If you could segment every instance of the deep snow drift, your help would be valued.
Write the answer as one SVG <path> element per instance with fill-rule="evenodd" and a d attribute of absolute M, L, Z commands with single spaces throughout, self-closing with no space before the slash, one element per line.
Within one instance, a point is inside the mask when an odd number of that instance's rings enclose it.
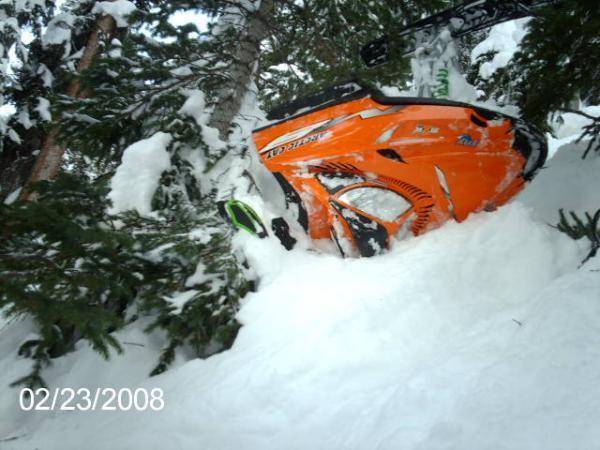
<path fill-rule="evenodd" d="M 53 387 L 159 387 L 165 390 L 166 408 L 161 412 L 18 412 L 17 391 L 5 388 L 29 364 L 6 351 L 26 327 L 11 324 L 2 330 L 0 417 L 0 439 L 18 438 L 2 442 L 6 449 L 252 449 L 539 449 L 598 449 L 600 412 L 600 289 L 598 257 L 578 270 L 585 249 L 583 243 L 575 242 L 545 224 L 551 212 L 568 205 L 597 204 L 599 156 L 581 162 L 581 146 L 565 146 L 518 200 L 494 213 L 478 214 L 462 224 L 451 223 L 422 237 L 396 243 L 390 253 L 375 258 L 347 260 L 301 249 L 286 253 L 275 240 L 261 241 L 240 233 L 236 240 L 261 278 L 259 290 L 246 298 L 239 316 L 244 325 L 232 349 L 205 360 L 178 361 L 176 368 L 156 378 L 146 378 L 162 342 L 160 335 L 143 336 L 138 325 L 118 333 L 126 343 L 124 355 L 107 364 L 82 343 L 78 353 L 59 359 L 46 375 Z M 560 185 L 561 196 L 551 194 Z"/>
<path fill-rule="evenodd" d="M 246 297 L 238 317 L 244 325 L 232 349 L 204 360 L 177 360 L 172 370 L 153 378 L 148 377 L 166 340 L 159 334 L 145 335 L 139 321 L 116 333 L 126 352 L 106 362 L 81 341 L 76 352 L 58 359 L 44 374 L 51 388 L 163 388 L 166 406 L 162 412 L 20 412 L 17 391 L 7 385 L 27 371 L 31 362 L 17 356 L 15 348 L 33 329 L 27 321 L 0 321 L 0 448 L 10 450 L 199 449 L 203 450 L 334 449 L 587 450 L 600 449 L 600 255 L 579 268 L 586 253 L 586 242 L 574 242 L 548 225 L 557 223 L 559 207 L 580 212 L 600 209 L 600 156 L 593 154 L 581 161 L 584 144 L 573 144 L 582 124 L 578 116 L 567 115 L 551 143 L 553 157 L 532 184 L 512 203 L 495 212 L 475 215 L 462 224 L 450 223 L 423 236 L 396 243 L 388 254 L 368 259 L 348 259 L 308 250 L 302 245 L 288 253 L 273 239 L 261 241 L 239 233 L 235 243 L 261 279 L 258 291 Z M 502 50 L 486 70 L 505 65 L 521 37 L 518 26 L 506 42 L 494 32 L 482 48 Z M 115 196 L 117 206 L 134 207 L 147 214 L 149 191 L 139 190 L 137 197 Z M 235 195 L 250 202 L 266 218 L 272 213 L 258 197 L 241 195 Z M 135 183 L 155 183 L 161 169 L 139 172 Z M 125 163 L 115 190 L 127 193 L 129 172 Z M 263 198 L 279 189 L 271 177 L 263 177 Z M 145 156 L 131 148 L 129 164 Z M 164 144 L 157 141 L 153 151 L 162 156 Z"/>

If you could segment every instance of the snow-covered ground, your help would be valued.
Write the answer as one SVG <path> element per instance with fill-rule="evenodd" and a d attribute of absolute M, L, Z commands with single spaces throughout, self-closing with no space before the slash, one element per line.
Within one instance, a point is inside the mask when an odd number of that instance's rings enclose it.
<path fill-rule="evenodd" d="M 28 371 L 30 362 L 16 355 L 15 348 L 33 329 L 27 321 L 0 322 L 0 448 L 10 450 L 182 449 L 223 450 L 340 449 L 585 450 L 600 449 L 600 256 L 579 267 L 586 253 L 586 242 L 575 242 L 548 225 L 557 223 L 559 208 L 581 212 L 600 209 L 600 156 L 593 154 L 581 161 L 585 143 L 573 143 L 582 125 L 578 116 L 565 115 L 565 124 L 557 126 L 557 139 L 550 139 L 553 156 L 536 179 L 515 201 L 495 212 L 475 215 L 462 224 L 451 223 L 425 235 L 396 243 L 388 254 L 366 259 L 346 259 L 302 247 L 288 253 L 273 238 L 261 241 L 240 233 L 235 241 L 261 279 L 258 290 L 245 298 L 238 318 L 244 324 L 232 349 L 204 360 L 177 360 L 170 371 L 153 378 L 147 378 L 165 341 L 160 334 L 145 335 L 139 321 L 116 333 L 126 352 L 107 362 L 81 342 L 77 351 L 55 361 L 44 374 L 51 388 L 162 388 L 166 405 L 163 411 L 128 412 L 20 411 L 17 391 L 7 385 Z M 242 197 L 267 216 L 271 213 L 258 197 Z M 504 53 L 494 64 L 505 64 Z M 500 50 L 513 52 L 513 43 Z M 519 40 L 518 30 L 512 30 L 515 42 Z M 495 33 L 490 40 L 501 42 Z"/>
<path fill-rule="evenodd" d="M 259 290 L 246 298 L 238 317 L 244 325 L 232 349 L 205 360 L 177 361 L 175 368 L 155 378 L 147 378 L 163 342 L 160 335 L 144 336 L 138 323 L 118 333 L 126 353 L 106 363 L 82 342 L 77 352 L 60 359 L 45 374 L 51 387 L 158 387 L 164 389 L 166 406 L 162 412 L 20 412 L 17 392 L 6 385 L 25 372 L 29 363 L 14 354 L 15 342 L 29 332 L 27 322 L 9 323 L 0 330 L 0 446 L 4 449 L 319 449 L 600 449 L 600 298 L 599 257 L 578 268 L 585 253 L 584 242 L 574 242 L 546 224 L 556 222 L 558 208 L 598 209 L 600 157 L 593 155 L 581 161 L 582 144 L 563 147 L 519 199 L 496 212 L 478 214 L 461 224 L 451 223 L 424 236 L 396 243 L 390 253 L 375 258 L 349 260 L 300 248 L 288 253 L 274 240 L 260 241 L 240 233 L 236 240 L 261 278 Z"/>

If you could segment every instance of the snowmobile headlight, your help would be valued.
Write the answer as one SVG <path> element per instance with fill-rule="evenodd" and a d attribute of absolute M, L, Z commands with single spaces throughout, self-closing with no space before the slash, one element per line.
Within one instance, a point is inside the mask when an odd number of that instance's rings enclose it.
<path fill-rule="evenodd" d="M 381 188 L 364 186 L 348 190 L 339 196 L 339 200 L 371 216 L 387 222 L 392 222 L 411 208 L 412 204 L 403 197 L 392 190 Z"/>

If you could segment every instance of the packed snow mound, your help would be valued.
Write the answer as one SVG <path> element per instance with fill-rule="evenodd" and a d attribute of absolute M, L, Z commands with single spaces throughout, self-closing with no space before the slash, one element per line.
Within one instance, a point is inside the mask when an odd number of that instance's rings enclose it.
<path fill-rule="evenodd" d="M 563 113 L 556 117 L 552 124 L 555 137 L 548 135 L 549 152 L 549 156 L 555 155 L 556 151 L 566 145 L 577 141 L 584 131 L 584 127 L 591 124 L 592 120 L 579 114 L 571 113 Z M 580 105 L 578 110 L 590 116 L 595 117 L 600 116 L 600 106 L 596 105 Z M 584 153 L 582 149 L 580 153 Z"/>
<path fill-rule="evenodd" d="M 379 449 L 504 448 L 585 449 L 600 439 L 596 406 L 600 400 L 597 378 L 600 349 L 600 305 L 591 293 L 600 293 L 596 275 L 576 271 L 583 252 L 578 244 L 535 219 L 531 209 L 515 202 L 494 213 L 478 214 L 462 224 L 452 223 L 421 237 L 397 243 L 390 253 L 375 258 L 344 260 L 335 256 L 300 250 L 287 252 L 274 240 L 261 241 L 240 233 L 235 240 L 262 279 L 258 291 L 247 297 L 239 316 L 244 326 L 231 350 L 204 360 L 192 360 L 165 374 L 139 383 L 141 387 L 165 389 L 166 408 L 161 412 L 39 413 L 24 427 L 12 432 L 23 437 L 8 443 L 7 448 L 88 449 L 173 448 L 188 449 Z M 57 370 L 61 386 L 103 385 L 116 379 L 114 372 L 104 377 L 96 370 L 98 357 L 77 360 L 92 367 Z M 127 359 L 139 350 L 127 348 Z"/>
<path fill-rule="evenodd" d="M 553 225 L 557 224 L 559 220 L 558 209 L 563 209 L 567 212 L 573 211 L 583 217 L 585 212 L 593 213 L 600 208 L 600 155 L 591 151 L 585 159 L 581 159 L 588 143 L 585 141 L 578 144 L 572 143 L 563 146 L 557 154 L 549 160 L 531 184 L 519 197 L 520 201 L 534 207 L 538 217 Z M 567 142 L 576 138 L 565 137 Z"/>

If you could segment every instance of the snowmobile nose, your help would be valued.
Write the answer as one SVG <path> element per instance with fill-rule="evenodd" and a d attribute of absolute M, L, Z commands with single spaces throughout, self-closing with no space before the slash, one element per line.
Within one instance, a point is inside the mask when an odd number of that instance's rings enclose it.
<path fill-rule="evenodd" d="M 513 146 L 525 159 L 526 163 L 524 167 L 522 176 L 527 181 L 533 179 L 537 172 L 543 165 L 547 157 L 548 149 L 547 142 L 543 133 L 532 125 L 528 124 L 518 118 L 515 122 L 514 132 L 515 136 Z"/>

